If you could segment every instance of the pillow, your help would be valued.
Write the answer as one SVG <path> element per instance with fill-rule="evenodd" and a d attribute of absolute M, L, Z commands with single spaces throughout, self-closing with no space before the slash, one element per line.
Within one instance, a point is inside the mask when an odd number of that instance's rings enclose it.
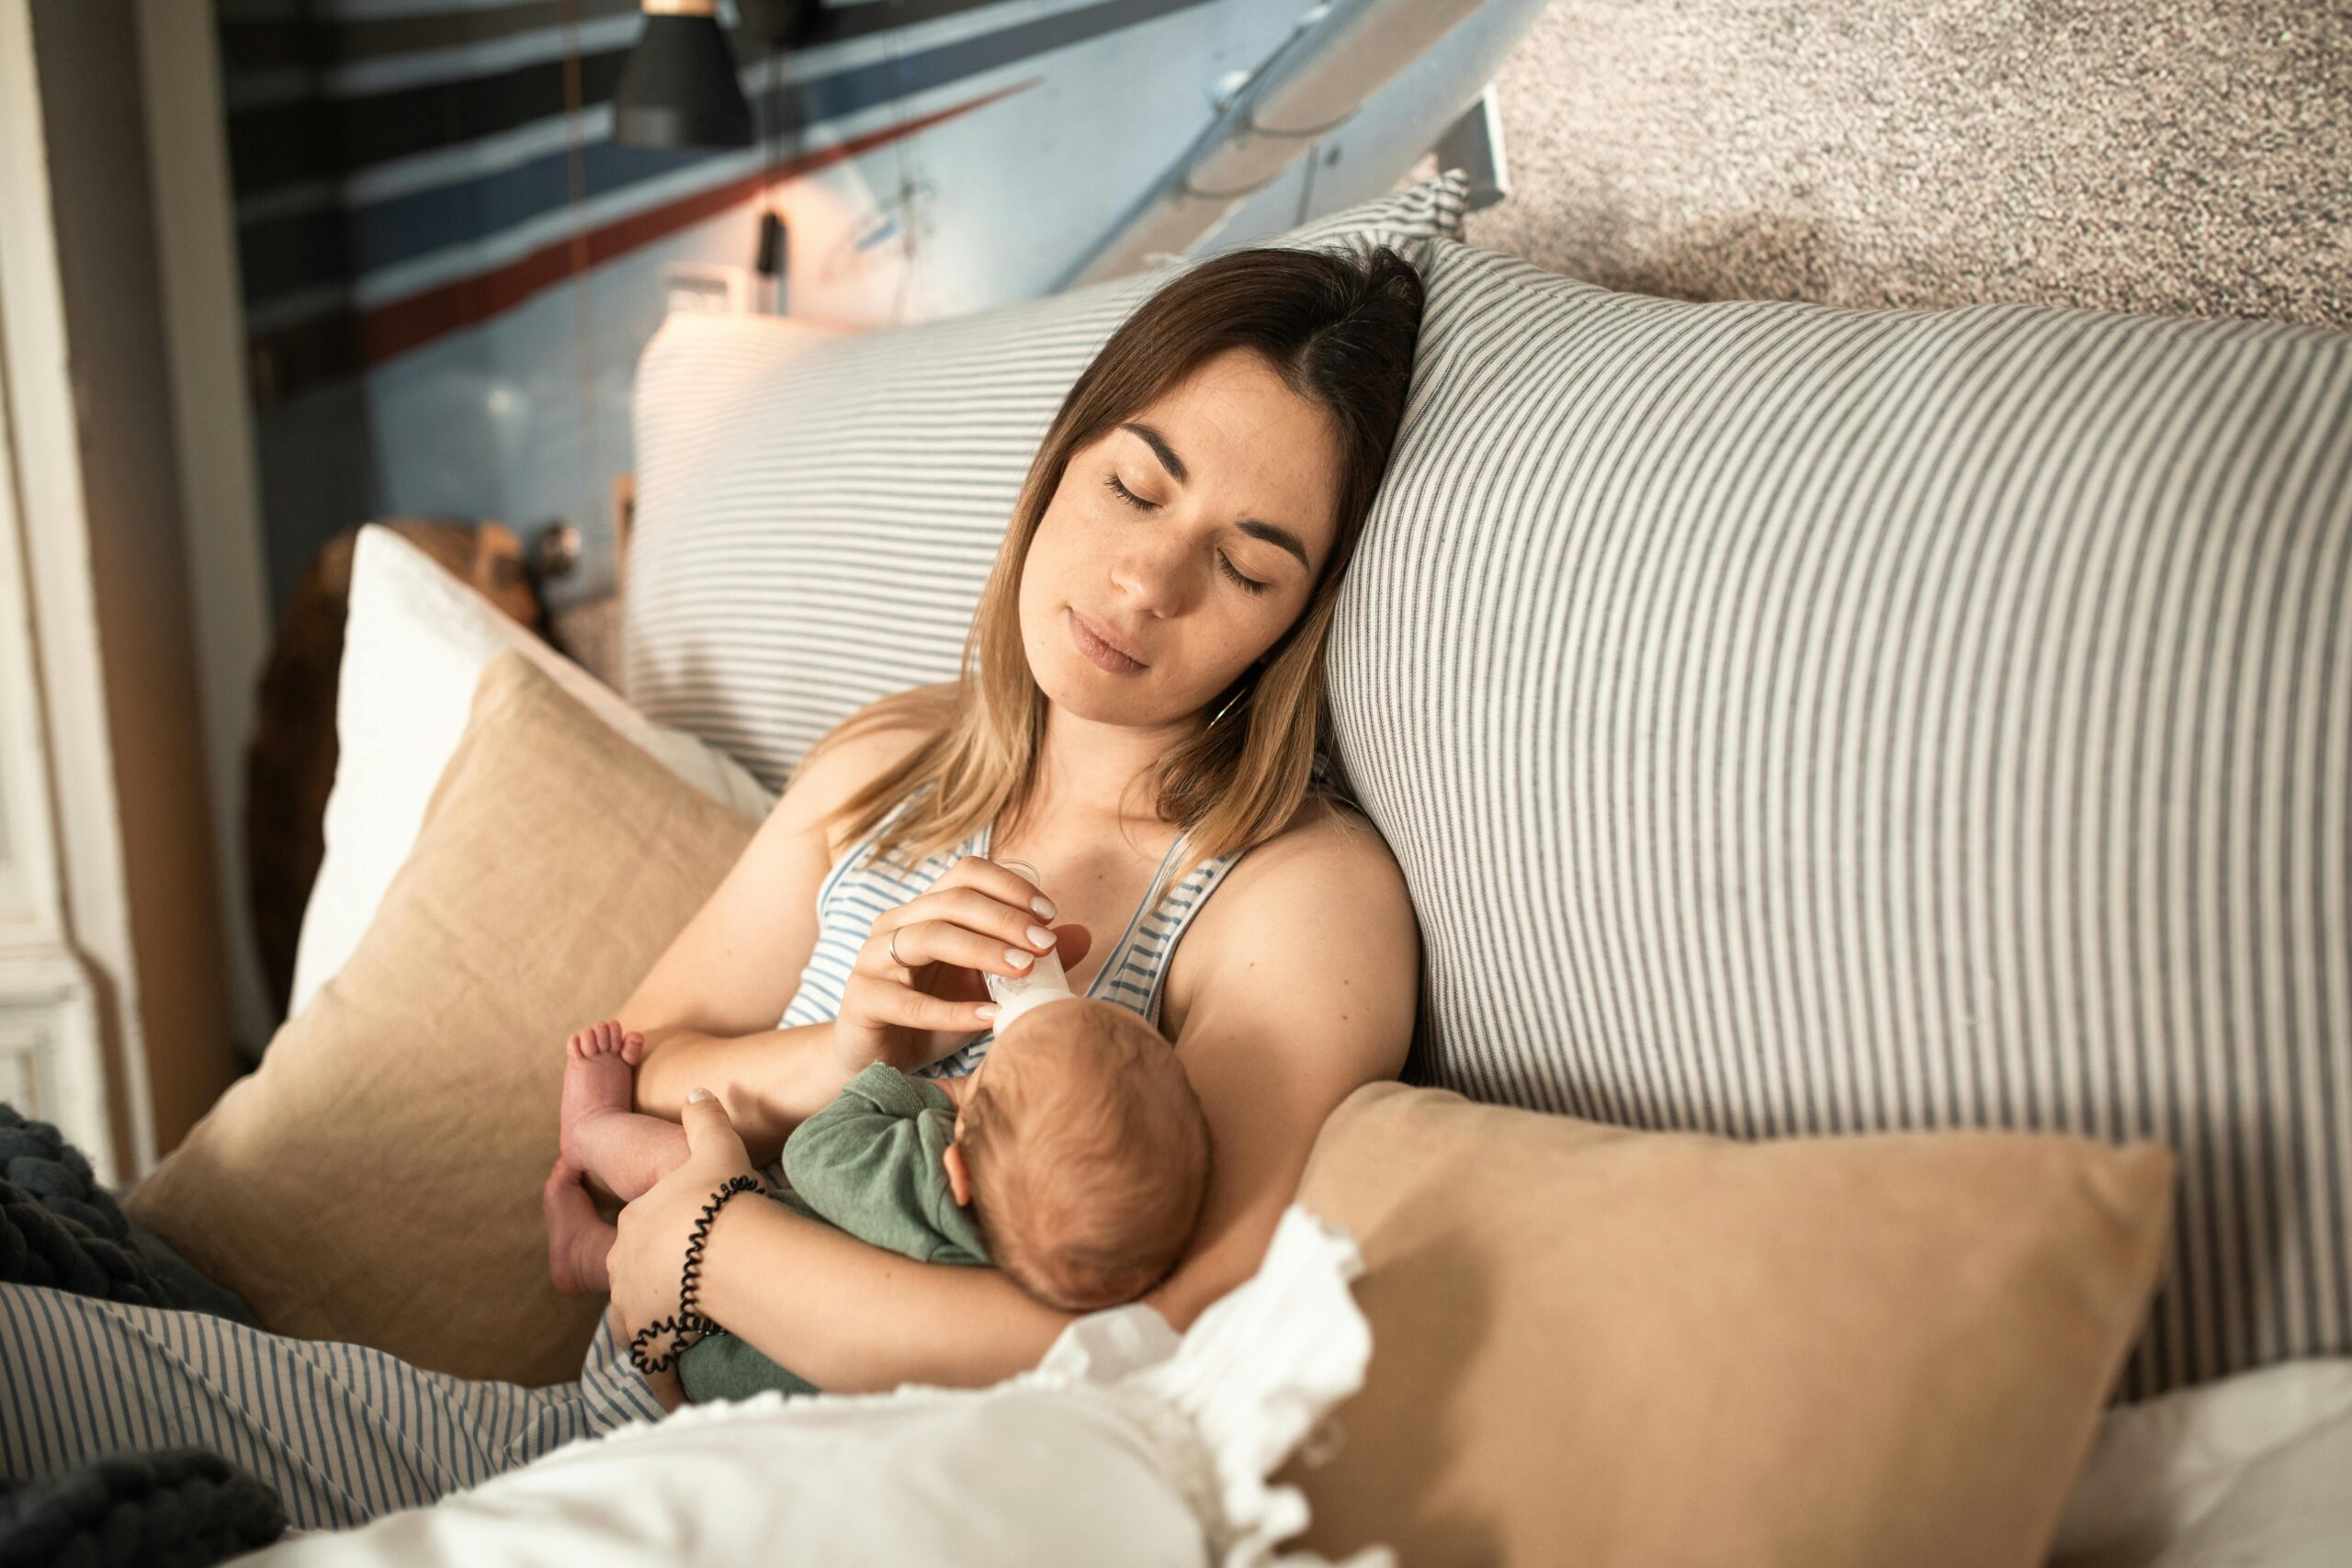
<path fill-rule="evenodd" d="M 755 827 L 628 743 L 523 653 L 508 651 L 486 664 L 463 737 L 434 790 L 415 844 L 351 958 L 276 1035 L 262 1061 L 125 1200 L 131 1215 L 250 1304 L 264 1327 L 277 1333 L 373 1345 L 428 1369 L 528 1384 L 576 1376 L 600 1303 L 558 1294 L 548 1280 L 539 1192 L 557 1152 L 557 1110 L 566 1034 L 616 1010 L 741 853 Z"/>
<path fill-rule="evenodd" d="M 1332 622 L 1327 668 L 1340 769 L 1396 855 L 1422 926 L 1426 1009 L 1410 1077 L 1476 1098 L 1638 1126 L 1750 1137 L 1975 1125 L 2165 1140 L 2183 1162 L 2173 1276 L 2125 1384 L 2134 1397 L 2296 1356 L 2352 1352 L 2352 1055 L 2346 960 L 2352 872 L 2352 336 L 2256 322 L 2147 319 L 2017 306 L 1868 312 L 1766 301 L 1701 305 L 1617 294 L 1439 237 L 1426 245 L 1427 310 L 1403 432 Z"/>
<path fill-rule="evenodd" d="M 1356 1295 L 1372 1325 L 1374 1356 L 1363 1392 L 1339 1410 L 1337 1457 L 1284 1472 L 1306 1489 L 1315 1520 L 1306 1543 L 1326 1552 L 1378 1540 L 1414 1566 L 1496 1562 L 1880 1568 L 1885 1564 L 2022 1565 L 2039 1562 L 2157 1276 L 2165 1232 L 2173 1160 L 2159 1145 L 2117 1148 L 2060 1136 L 1957 1132 L 1739 1143 L 1696 1134 L 1638 1133 L 1389 1084 L 1359 1089 L 1328 1122 L 1311 1156 L 1298 1201 L 1356 1235 L 1367 1266 Z"/>
<path fill-rule="evenodd" d="M 324 855 L 302 916 L 288 1013 L 296 1015 L 355 950 L 413 840 L 433 786 L 458 741 L 482 667 L 502 651 L 515 650 L 530 660 L 616 733 L 642 748 L 684 780 L 752 820 L 763 818 L 774 798 L 732 759 L 689 736 L 649 723 L 593 675 L 498 611 L 425 553 L 389 528 L 363 526 L 356 542 L 337 707 L 339 763 L 324 813 Z"/>
<path fill-rule="evenodd" d="M 672 313 L 641 361 L 633 404 L 638 490 L 623 611 L 623 689 L 647 715 L 729 750 L 775 789 L 808 746 L 843 717 L 885 694 L 956 676 L 972 615 L 1032 459 L 1065 395 L 1097 351 L 1136 306 L 1176 274 L 1159 270 L 957 318 L 814 343 L 785 323 Z M 1457 170 L 1268 243 L 1363 250 L 1387 243 L 1416 262 L 1427 236 L 1459 233 L 1467 180 Z"/>

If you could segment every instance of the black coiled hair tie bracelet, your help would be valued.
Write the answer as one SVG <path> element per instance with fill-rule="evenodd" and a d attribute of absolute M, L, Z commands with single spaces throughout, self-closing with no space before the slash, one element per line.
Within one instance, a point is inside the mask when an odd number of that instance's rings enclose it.
<path fill-rule="evenodd" d="M 690 1345 L 708 1335 L 727 1333 L 725 1328 L 701 1313 L 697 1303 L 700 1276 L 709 1232 L 721 1207 L 740 1193 L 763 1190 L 758 1177 L 741 1173 L 715 1190 L 700 1210 L 687 1244 L 682 1273 L 679 1313 L 676 1317 L 657 1319 L 632 1337 L 628 1347 L 631 1363 L 648 1377 L 669 1370 Z M 668 1349 L 659 1355 L 648 1355 L 648 1348 L 658 1335 L 669 1335 Z"/>

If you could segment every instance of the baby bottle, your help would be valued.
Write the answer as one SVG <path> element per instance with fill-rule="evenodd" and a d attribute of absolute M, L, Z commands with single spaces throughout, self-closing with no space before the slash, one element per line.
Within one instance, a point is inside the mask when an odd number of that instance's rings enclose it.
<path fill-rule="evenodd" d="M 990 971 L 983 972 L 986 984 L 1000 1010 L 992 1024 L 993 1031 L 1000 1035 L 1015 1018 L 1046 1003 L 1073 997 L 1057 950 L 1035 954 L 1026 973 L 1010 976 Z M 1025 877 L 1033 886 L 1041 886 L 1040 874 L 1031 863 L 1016 859 L 1001 859 L 997 863 Z"/>

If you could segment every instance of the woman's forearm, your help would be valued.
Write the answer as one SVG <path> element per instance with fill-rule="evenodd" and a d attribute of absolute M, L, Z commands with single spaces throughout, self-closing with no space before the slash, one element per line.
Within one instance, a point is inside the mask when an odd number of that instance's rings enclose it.
<path fill-rule="evenodd" d="M 638 1026 L 624 1016 L 620 1022 L 644 1036 L 645 1053 L 636 1074 L 636 1100 L 639 1110 L 675 1119 L 689 1091 L 704 1087 L 718 1097 L 755 1162 L 775 1159 L 791 1129 L 831 1101 L 849 1078 L 835 1059 L 830 1021 L 734 1036 L 715 1035 L 686 1028 Z"/>
<path fill-rule="evenodd" d="M 760 1351 L 830 1393 L 879 1393 L 910 1382 L 950 1387 L 983 1387 L 1035 1367 L 1074 1315 L 1043 1306 L 996 1269 L 914 1262 L 771 1202 L 729 1204 L 710 1235 L 698 1292 L 702 1309 Z"/>

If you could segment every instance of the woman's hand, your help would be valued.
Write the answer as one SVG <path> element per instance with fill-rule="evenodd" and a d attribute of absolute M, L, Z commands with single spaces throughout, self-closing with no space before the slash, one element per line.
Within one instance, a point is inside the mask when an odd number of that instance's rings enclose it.
<path fill-rule="evenodd" d="M 616 1237 L 606 1257 L 613 1306 L 623 1340 L 658 1320 L 677 1317 L 688 1241 L 709 1197 L 736 1176 L 757 1173 L 719 1100 L 697 1089 L 683 1108 L 681 1121 L 689 1145 L 686 1160 L 619 1212 Z M 713 1246 L 732 1208 L 762 1200 L 748 1192 L 723 1208 L 712 1228 Z M 658 1337 L 650 1353 L 665 1353 L 669 1345 Z"/>
<path fill-rule="evenodd" d="M 1026 973 L 1035 955 L 1056 945 L 1065 967 L 1080 960 L 1091 944 L 1084 927 L 1073 924 L 1052 931 L 1039 889 L 1016 872 L 980 856 L 965 856 L 919 897 L 878 914 L 853 967 L 834 1024 L 834 1043 L 843 1071 L 852 1074 L 879 1061 L 909 1072 L 936 1061 L 987 1028 L 993 1012 L 982 972 L 1015 976 Z M 1029 955 L 1029 962 L 1014 962 L 1013 952 Z"/>

